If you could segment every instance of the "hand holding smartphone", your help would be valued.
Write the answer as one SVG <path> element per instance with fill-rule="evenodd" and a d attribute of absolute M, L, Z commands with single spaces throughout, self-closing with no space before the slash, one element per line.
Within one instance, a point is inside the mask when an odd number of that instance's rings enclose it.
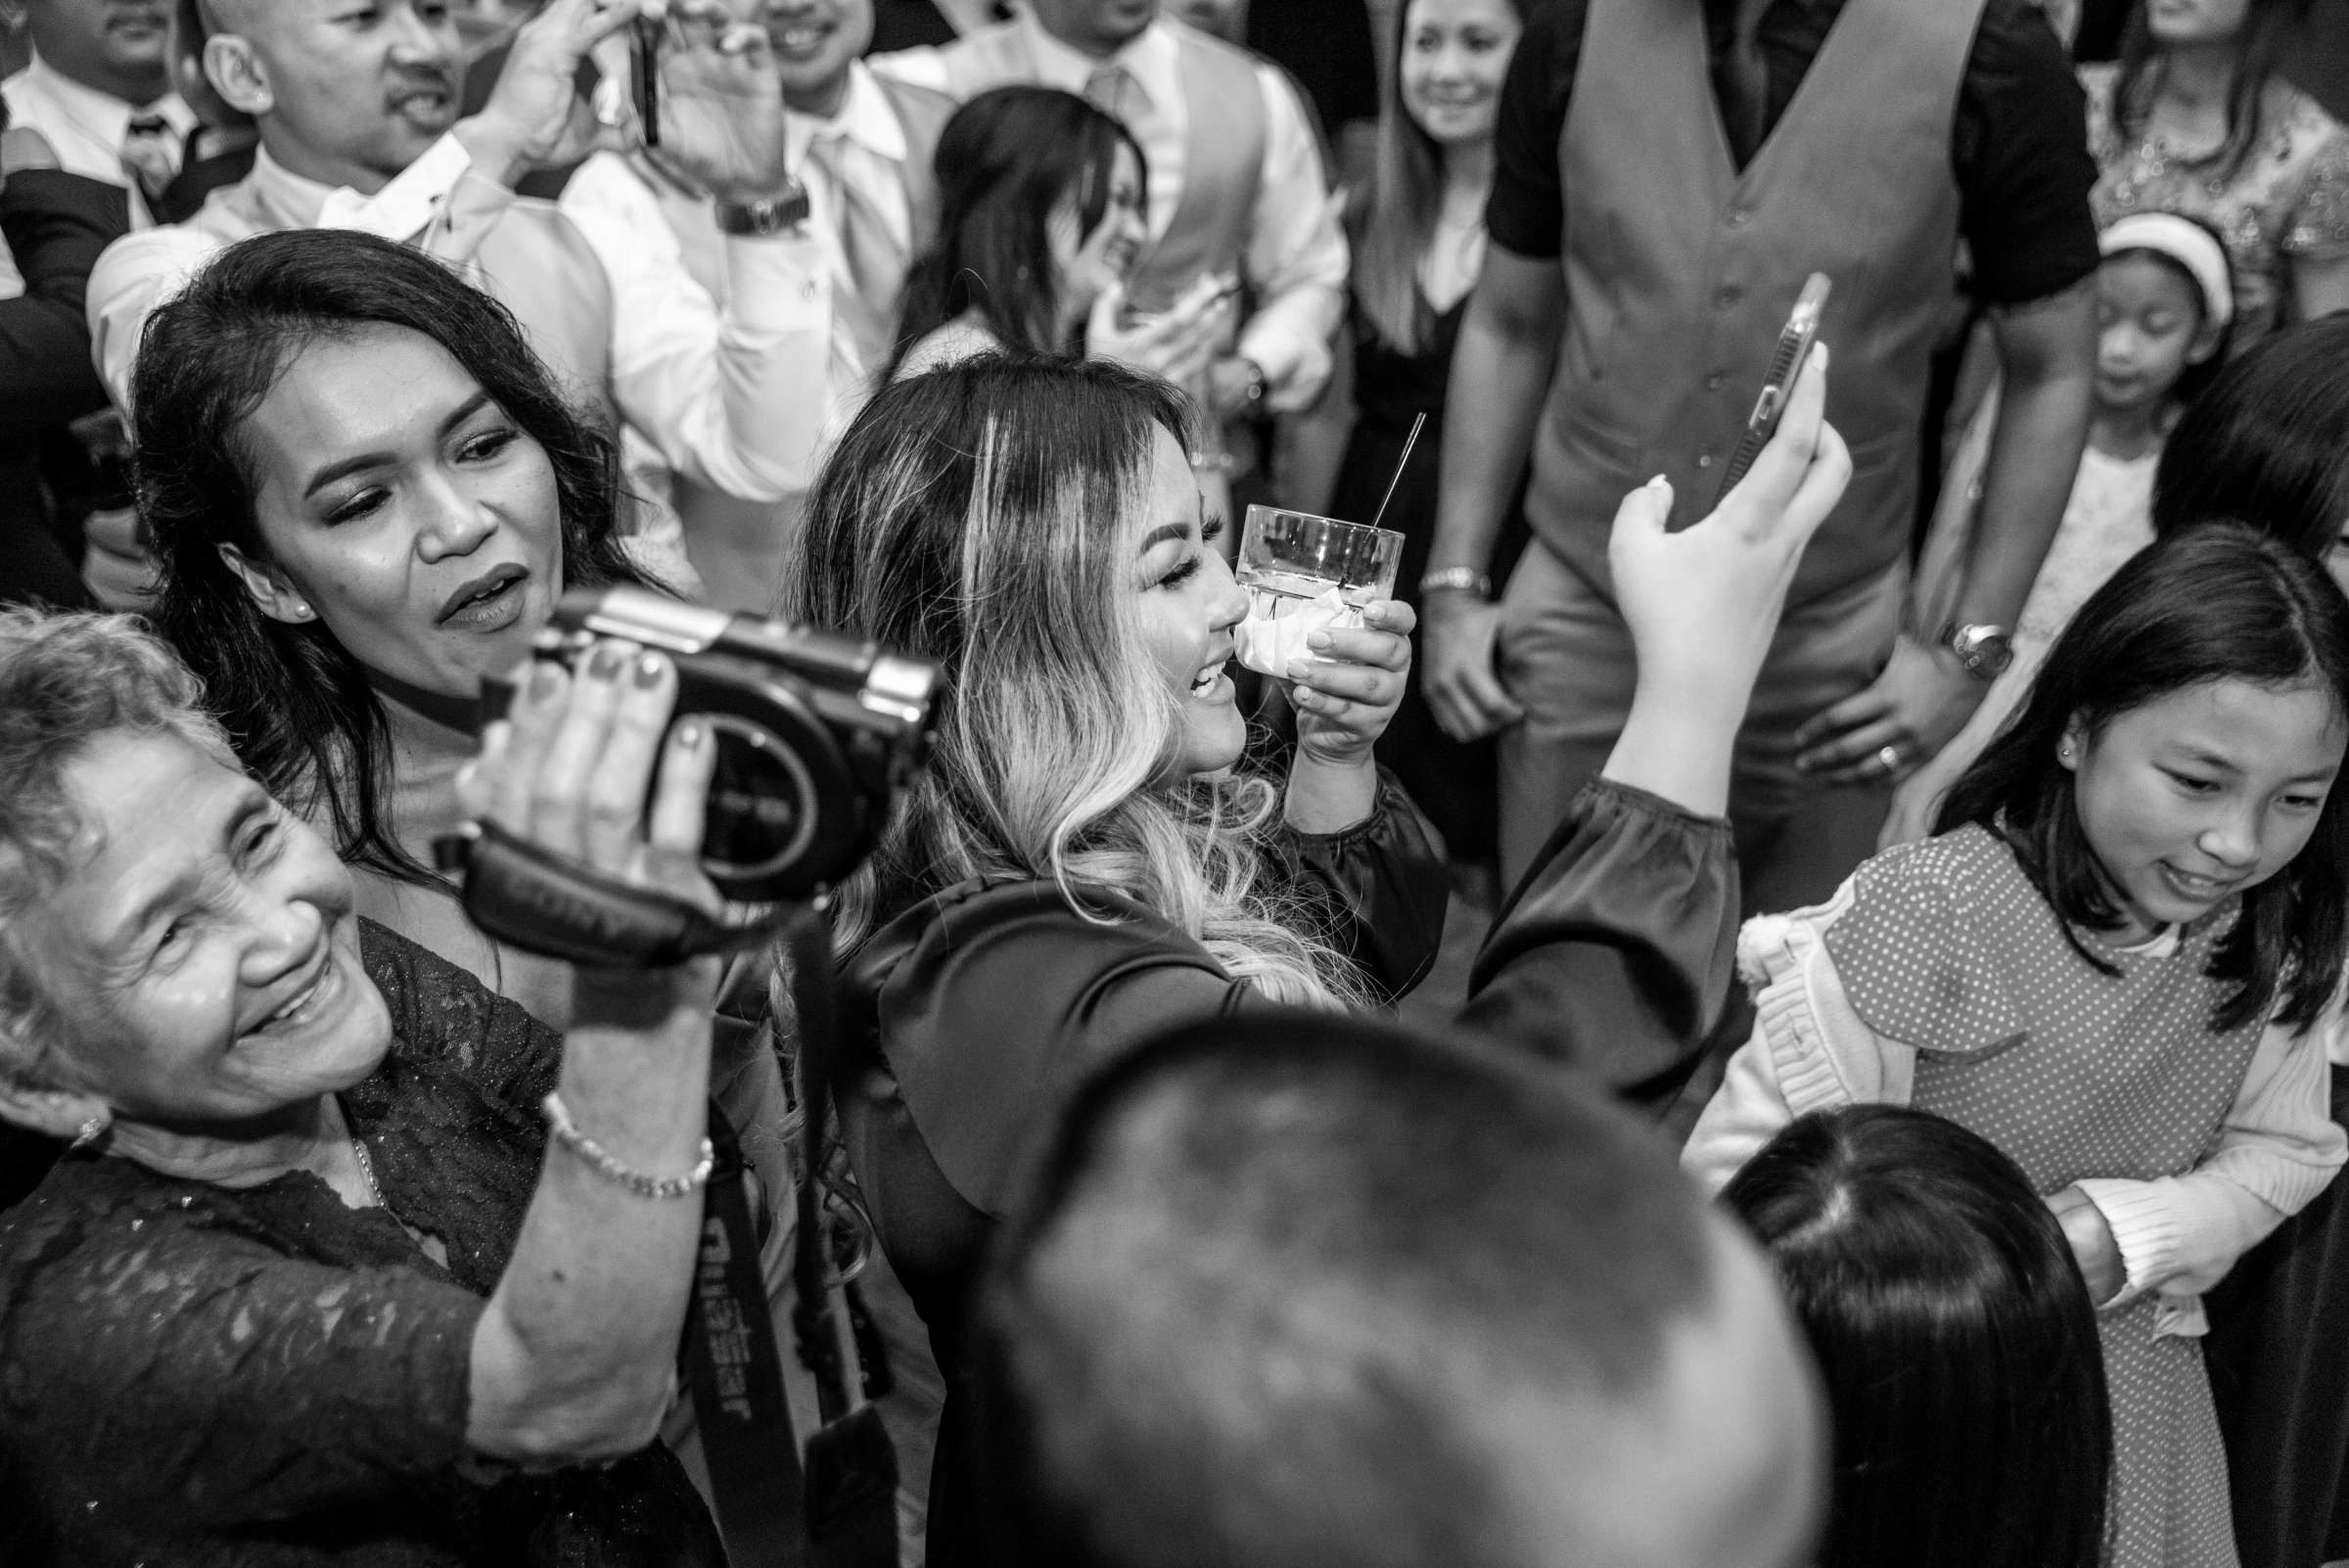
<path fill-rule="evenodd" d="M 1726 468 L 1713 503 L 1716 508 L 1744 476 L 1776 430 L 1796 377 L 1810 357 L 1832 288 L 1831 280 L 1823 273 L 1812 273 L 1807 280 L 1774 347 L 1753 411 Z"/>

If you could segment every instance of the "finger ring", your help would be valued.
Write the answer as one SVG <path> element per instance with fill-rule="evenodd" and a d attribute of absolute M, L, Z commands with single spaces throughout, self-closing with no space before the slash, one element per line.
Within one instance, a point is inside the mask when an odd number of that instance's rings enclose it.
<path fill-rule="evenodd" d="M 1898 771 L 1902 763 L 1901 754 L 1895 746 L 1887 743 L 1875 755 L 1882 771 L 1888 775 Z"/>

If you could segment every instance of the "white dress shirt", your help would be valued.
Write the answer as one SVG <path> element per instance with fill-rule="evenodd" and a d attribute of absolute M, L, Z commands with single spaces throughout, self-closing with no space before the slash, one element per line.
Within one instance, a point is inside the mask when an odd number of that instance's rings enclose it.
<path fill-rule="evenodd" d="M 828 343 L 822 426 L 828 432 L 846 427 L 882 366 L 868 363 L 832 308 L 832 300 L 852 286 L 840 237 L 839 194 L 827 170 L 807 155 L 819 141 L 839 139 L 843 164 L 908 258 L 916 237 L 903 167 L 910 152 L 904 130 L 886 96 L 862 62 L 853 62 L 841 111 L 829 120 L 786 112 L 789 164 L 806 189 L 810 208 L 806 242 L 791 249 L 787 265 L 762 280 L 762 287 L 781 287 L 809 302 L 827 322 Z M 726 246 L 711 200 L 641 168 L 633 161 L 605 152 L 589 159 L 569 180 L 558 204 L 602 250 L 658 225 L 675 242 L 682 264 L 720 304 L 730 306 L 736 284 L 725 264 Z"/>
<path fill-rule="evenodd" d="M 731 281 L 724 307 L 692 276 L 668 229 L 576 224 L 608 276 L 612 294 L 611 394 L 638 468 L 654 452 L 659 465 L 732 495 L 768 501 L 805 487 L 811 471 L 822 416 L 821 388 L 806 369 L 823 352 L 829 325 L 820 300 L 799 285 L 808 269 L 809 242 L 781 236 L 728 238 L 721 251 Z M 448 262 L 467 263 L 488 231 L 518 200 L 512 191 L 474 172 L 466 149 L 445 136 L 374 197 L 325 186 L 289 172 L 262 150 L 248 180 L 217 192 L 188 223 L 132 234 L 108 249 L 91 277 L 88 301 L 99 372 L 118 405 L 124 406 L 143 322 L 214 251 L 253 233 L 299 227 L 350 227 L 412 244 Z"/>
<path fill-rule="evenodd" d="M 1349 257 L 1338 198 L 1327 189 L 1318 144 L 1294 87 L 1282 71 L 1259 59 L 1254 70 L 1266 111 L 1266 150 L 1242 264 L 1260 304 L 1241 332 L 1236 350 L 1265 372 L 1269 405 L 1282 412 L 1308 406 L 1317 397 L 1331 370 L 1331 342 L 1344 315 Z M 1117 107 L 1148 161 L 1149 232 L 1154 241 L 1170 228 L 1185 187 L 1190 115 L 1205 106 L 1189 105 L 1181 88 L 1175 22 L 1162 16 L 1106 61 L 1076 50 L 1046 31 L 1030 11 L 1018 17 L 1037 84 L 1082 95 L 1094 73 L 1108 64 L 1122 67 L 1128 78 Z M 953 90 L 939 48 L 921 47 L 873 58 L 882 72 L 941 91 Z"/>
<path fill-rule="evenodd" d="M 175 92 L 140 107 L 67 77 L 34 53 L 28 66 L 0 82 L 11 125 L 37 130 L 52 148 L 63 170 L 128 189 L 132 228 L 151 227 L 153 220 L 140 191 L 123 166 L 121 153 L 131 119 L 149 114 L 163 118 L 174 136 L 183 140 L 196 125 L 195 114 Z M 23 293 L 22 280 L 11 260 L 0 253 L 0 298 L 16 298 Z"/>

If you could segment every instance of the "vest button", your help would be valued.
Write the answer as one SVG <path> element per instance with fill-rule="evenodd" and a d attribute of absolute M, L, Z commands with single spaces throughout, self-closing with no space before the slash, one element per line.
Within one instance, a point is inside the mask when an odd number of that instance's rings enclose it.
<path fill-rule="evenodd" d="M 1717 307 L 1725 310 L 1732 308 L 1737 304 L 1742 297 L 1742 290 L 1735 285 L 1722 287 L 1718 292 L 1715 300 Z"/>
<path fill-rule="evenodd" d="M 1697 459 L 1697 465 L 1700 470 L 1710 468 L 1714 461 L 1714 453 L 1710 451 L 1700 453 Z"/>
<path fill-rule="evenodd" d="M 1716 372 L 1707 377 L 1705 384 L 1708 391 L 1720 391 L 1725 384 L 1726 378 L 1722 373 Z"/>
<path fill-rule="evenodd" d="M 1742 228 L 1750 222 L 1753 214 L 1751 208 L 1739 206 L 1730 208 L 1727 220 L 1729 227 Z"/>

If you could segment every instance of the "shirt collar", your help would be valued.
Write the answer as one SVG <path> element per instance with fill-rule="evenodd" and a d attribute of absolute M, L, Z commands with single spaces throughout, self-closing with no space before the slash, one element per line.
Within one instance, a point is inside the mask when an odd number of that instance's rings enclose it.
<path fill-rule="evenodd" d="M 1090 76 L 1102 67 L 1113 64 L 1124 68 L 1154 107 L 1179 102 L 1178 46 L 1174 29 L 1180 25 L 1162 15 L 1106 61 L 1076 50 L 1045 30 L 1031 8 L 1023 8 L 1015 24 L 1025 30 L 1039 83 L 1082 95 Z"/>
<path fill-rule="evenodd" d="M 257 146 L 253 166 L 244 183 L 270 223 L 283 228 L 313 228 L 337 189 L 297 174 L 275 161 L 264 146 Z"/>
<path fill-rule="evenodd" d="M 901 163 L 911 155 L 904 131 L 886 94 L 861 60 L 850 64 L 847 87 L 840 111 L 827 120 L 787 111 L 787 121 L 798 121 L 796 127 L 811 142 L 836 134 L 881 159 Z"/>
<path fill-rule="evenodd" d="M 23 80 L 52 100 L 63 114 L 92 138 L 117 148 L 125 138 L 131 119 L 142 115 L 156 115 L 164 118 L 176 135 L 183 135 L 194 126 L 196 115 L 176 93 L 169 93 L 146 105 L 134 105 L 69 77 L 47 63 L 35 50 L 23 71 Z"/>

